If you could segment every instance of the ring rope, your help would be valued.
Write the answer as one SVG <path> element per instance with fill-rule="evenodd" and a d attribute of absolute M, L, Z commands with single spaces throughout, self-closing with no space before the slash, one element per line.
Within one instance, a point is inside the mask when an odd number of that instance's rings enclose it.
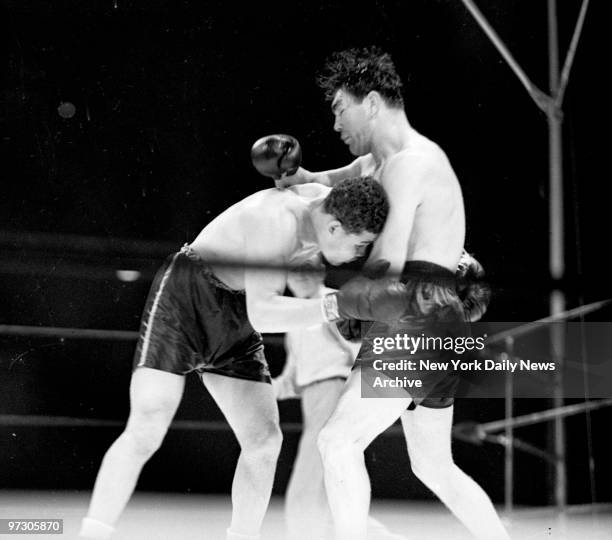
<path fill-rule="evenodd" d="M 0 427 L 41 427 L 64 428 L 92 427 L 97 428 L 123 428 L 126 424 L 126 420 L 100 419 L 85 418 L 62 416 L 26 415 L 0 415 Z M 223 421 L 210 421 L 174 420 L 168 429 L 188 431 L 229 431 L 229 425 Z M 282 424 L 283 429 L 289 432 L 301 432 L 301 424 L 297 423 L 287 422 Z"/>
<path fill-rule="evenodd" d="M 508 420 L 502 420 L 494 421 L 478 424 L 478 429 L 485 433 L 497 431 L 503 429 L 508 426 L 515 427 L 521 427 L 543 422 L 557 418 L 579 414 L 588 410 L 593 410 L 605 407 L 612 406 L 612 398 L 608 398 L 600 400 L 584 402 L 579 404 L 568 405 L 561 407 L 519 416 Z"/>
<path fill-rule="evenodd" d="M 134 331 L 95 329 L 89 329 L 62 327 L 34 326 L 20 325 L 0 325 L 0 335 L 35 337 L 53 337 L 77 339 L 112 340 L 121 340 L 130 341 L 138 339 L 140 332 Z M 486 339 L 489 344 L 497 343 L 508 339 L 522 336 L 538 328 L 541 324 L 560 321 L 580 317 L 600 309 L 612 303 L 612 299 L 606 299 L 578 307 L 528 323 L 491 335 Z M 266 338 L 276 342 L 275 334 L 266 334 Z"/>
<path fill-rule="evenodd" d="M 115 340 L 128 340 L 130 341 L 138 339 L 139 333 L 135 331 L 109 330 L 99 329 L 88 329 L 59 327 L 8 325 L 0 325 L 0 335 L 36 337 L 60 337 L 62 340 L 67 338 L 76 339 Z"/>
<path fill-rule="evenodd" d="M 491 344 L 522 336 L 538 328 L 541 324 L 553 322 L 559 322 L 574 318 L 581 317 L 598 310 L 612 303 L 612 298 L 599 301 L 574 308 L 542 318 L 490 336 L 487 339 L 487 343 Z"/>

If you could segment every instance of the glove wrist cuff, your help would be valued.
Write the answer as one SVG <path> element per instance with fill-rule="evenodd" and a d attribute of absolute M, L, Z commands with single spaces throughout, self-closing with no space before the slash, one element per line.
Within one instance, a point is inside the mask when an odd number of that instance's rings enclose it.
<path fill-rule="evenodd" d="M 337 293 L 330 293 L 321 298 L 321 307 L 324 319 L 328 322 L 335 322 L 341 319 L 339 312 L 337 297 Z"/>

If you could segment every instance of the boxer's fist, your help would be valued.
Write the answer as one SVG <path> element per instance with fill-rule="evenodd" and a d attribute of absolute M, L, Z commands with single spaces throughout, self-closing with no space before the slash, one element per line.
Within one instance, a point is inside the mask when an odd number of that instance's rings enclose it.
<path fill-rule="evenodd" d="M 370 270 L 368 275 L 361 275 L 354 278 L 343 285 L 338 292 L 326 295 L 322 300 L 323 304 L 323 310 L 327 319 L 331 321 L 339 319 L 353 319 L 391 323 L 399 321 L 408 311 L 410 304 L 411 293 L 406 285 L 393 278 L 380 277 L 388 267 L 388 261 L 378 261 Z"/>
<path fill-rule="evenodd" d="M 406 313 L 409 307 L 410 295 L 405 285 L 397 280 L 389 278 L 371 279 L 367 277 L 357 277 L 343 285 L 337 293 L 338 311 L 339 316 L 345 319 L 349 318 L 388 323 L 398 322 Z"/>
<path fill-rule="evenodd" d="M 361 330 L 362 321 L 355 319 L 341 319 L 336 322 L 337 328 L 340 334 L 345 340 L 350 341 L 357 341 L 363 338 Z"/>
<path fill-rule="evenodd" d="M 274 134 L 262 138 L 256 141 L 252 147 L 251 152 L 252 163 L 259 173 L 272 178 L 278 180 L 287 175 L 295 174 L 301 164 L 302 154 L 301 148 L 299 143 L 293 136 L 282 134 Z"/>
<path fill-rule="evenodd" d="M 297 185 L 314 182 L 315 181 L 315 175 L 301 167 L 299 167 L 296 172 L 285 176 L 275 181 L 276 187 L 281 189 Z"/>
<path fill-rule="evenodd" d="M 399 321 L 407 313 L 411 293 L 405 285 L 396 279 L 383 277 L 390 267 L 389 261 L 380 259 L 365 266 L 362 274 L 350 280 L 343 285 L 338 292 L 327 295 L 323 299 L 323 308 L 328 320 L 345 319 L 345 320 L 358 319 L 349 323 L 348 328 L 362 321 L 374 321 L 390 323 Z M 341 325 L 342 330 L 347 330 L 346 325 Z"/>

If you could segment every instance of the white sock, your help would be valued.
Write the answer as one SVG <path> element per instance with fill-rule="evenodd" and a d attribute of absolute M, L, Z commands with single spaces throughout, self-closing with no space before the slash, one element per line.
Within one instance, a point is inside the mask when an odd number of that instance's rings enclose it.
<path fill-rule="evenodd" d="M 86 517 L 82 521 L 81 528 L 79 532 L 79 537 L 94 540 L 109 540 L 115 531 L 114 527 L 92 518 Z"/>
<path fill-rule="evenodd" d="M 226 534 L 227 534 L 226 539 L 229 540 L 260 540 L 261 536 L 259 534 L 255 535 L 248 535 L 237 533 L 234 532 L 229 529 L 227 529 Z"/>

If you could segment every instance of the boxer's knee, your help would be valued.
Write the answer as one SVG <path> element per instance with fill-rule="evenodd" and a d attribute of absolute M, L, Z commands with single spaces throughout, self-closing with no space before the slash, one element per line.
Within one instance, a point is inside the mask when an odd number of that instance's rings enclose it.
<path fill-rule="evenodd" d="M 336 469 L 340 467 L 349 460 L 362 451 L 356 442 L 345 436 L 337 430 L 329 427 L 324 427 L 320 432 L 317 439 L 317 444 L 325 469 Z"/>
<path fill-rule="evenodd" d="M 411 455 L 410 460 L 412 472 L 419 480 L 435 493 L 437 493 L 442 489 L 452 476 L 456 467 L 452 458 L 442 459 L 435 459 L 430 456 L 422 455 L 415 456 Z"/>
<path fill-rule="evenodd" d="M 144 457 L 150 457 L 161 445 L 176 411 L 181 399 L 184 385 L 184 377 L 150 368 L 139 368 L 133 373 L 130 390 L 130 413 L 125 430 L 121 437 L 122 442 L 127 445 L 132 453 Z"/>
<path fill-rule="evenodd" d="M 145 423 L 135 425 L 125 431 L 122 437 L 127 440 L 133 452 L 138 455 L 145 457 L 149 457 L 157 451 L 161 445 L 166 433 L 166 429 L 154 423 Z"/>
<path fill-rule="evenodd" d="M 266 422 L 263 426 L 259 426 L 259 429 L 254 429 L 242 434 L 239 438 L 239 442 L 243 457 L 255 460 L 259 463 L 275 464 L 280 453 L 283 438 L 282 433 L 278 424 L 274 422 Z"/>
<path fill-rule="evenodd" d="M 125 430 L 122 436 L 128 443 L 133 453 L 148 458 L 159 449 L 165 437 L 173 415 L 162 405 L 161 407 L 149 408 L 141 407 L 132 411 Z"/>

